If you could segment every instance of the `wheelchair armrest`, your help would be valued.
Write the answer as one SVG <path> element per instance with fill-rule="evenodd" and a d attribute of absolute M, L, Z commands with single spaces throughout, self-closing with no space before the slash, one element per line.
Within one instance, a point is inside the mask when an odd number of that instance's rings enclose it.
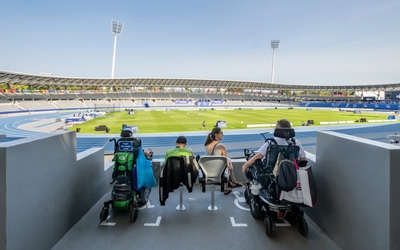
<path fill-rule="evenodd" d="M 305 160 L 297 160 L 298 166 L 301 167 L 306 167 L 308 163 L 308 161 L 307 160 L 303 161 Z"/>

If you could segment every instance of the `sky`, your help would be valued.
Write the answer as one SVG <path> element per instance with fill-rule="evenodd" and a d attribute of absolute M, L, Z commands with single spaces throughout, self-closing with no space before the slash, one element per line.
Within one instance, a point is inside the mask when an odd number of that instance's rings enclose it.
<path fill-rule="evenodd" d="M 50 73 L 54 76 L 99 78 L 111 78 L 115 36 L 111 31 L 111 20 L 124 22 L 122 34 L 117 36 L 114 78 L 182 78 L 272 82 L 272 71 L 275 83 L 313 85 L 387 84 L 400 82 L 400 0 L 392 0 L 202 0 L 63 0 L 0 0 L 1 11 L 0 20 L 0 71 L 6 71 L 30 74 Z M 280 40 L 279 48 L 275 52 L 274 71 L 272 70 L 273 56 L 271 40 Z"/>

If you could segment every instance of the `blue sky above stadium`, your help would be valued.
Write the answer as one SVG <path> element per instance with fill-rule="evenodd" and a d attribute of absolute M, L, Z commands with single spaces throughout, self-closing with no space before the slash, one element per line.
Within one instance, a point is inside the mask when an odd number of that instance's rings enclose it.
<path fill-rule="evenodd" d="M 274 83 L 280 83 L 324 85 L 395 83 L 400 82 L 400 0 L 337 0 L 333 1 L 301 0 L 297 1 L 291 0 L 272 1 L 268 0 L 192 0 L 81 0 L 53 1 L 3 0 L 1 6 L 2 12 L 0 19 L 2 33 L 0 41 L 0 70 L 33 74 L 50 73 L 54 76 L 110 78 L 111 72 L 114 38 L 111 32 L 111 19 L 125 23 L 122 34 L 117 38 L 115 69 L 115 78 L 145 77 L 170 78 L 221 79 L 271 82 L 272 54 L 270 40 L 280 39 L 280 45 L 276 51 Z"/>

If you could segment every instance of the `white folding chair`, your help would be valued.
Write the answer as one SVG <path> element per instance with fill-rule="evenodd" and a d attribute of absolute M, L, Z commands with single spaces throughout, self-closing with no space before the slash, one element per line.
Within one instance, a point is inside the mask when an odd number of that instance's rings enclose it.
<path fill-rule="evenodd" d="M 205 185 L 211 185 L 211 204 L 208 208 L 209 211 L 217 211 L 218 207 L 215 204 L 215 185 L 223 185 L 224 180 L 223 175 L 227 165 L 228 160 L 226 156 L 213 156 L 215 155 L 210 156 L 201 156 L 199 160 L 199 166 L 203 173 L 204 179 L 200 181 L 203 188 L 203 192 L 205 192 Z"/>

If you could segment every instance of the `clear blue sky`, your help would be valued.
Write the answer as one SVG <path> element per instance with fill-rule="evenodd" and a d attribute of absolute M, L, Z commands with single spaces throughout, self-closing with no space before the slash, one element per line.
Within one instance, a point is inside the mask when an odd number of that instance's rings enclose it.
<path fill-rule="evenodd" d="M 145 77 L 170 78 L 222 79 L 271 82 L 272 52 L 269 41 L 280 38 L 280 45 L 276 53 L 274 83 L 336 85 L 355 84 L 400 83 L 400 0 L 281 0 L 277 1 L 263 0 L 72 0 L 65 1 L 53 0 L 1 0 L 0 70 L 32 74 L 50 73 L 54 76 L 110 78 L 111 72 L 114 38 L 111 32 L 111 19 L 125 23 L 122 33 L 117 39 L 115 78 Z"/>

